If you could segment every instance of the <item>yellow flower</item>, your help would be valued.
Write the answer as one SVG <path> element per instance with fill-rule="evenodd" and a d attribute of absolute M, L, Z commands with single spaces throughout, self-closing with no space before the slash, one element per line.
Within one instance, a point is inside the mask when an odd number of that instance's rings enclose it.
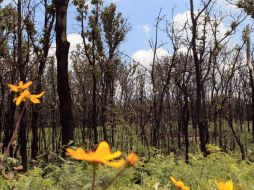
<path fill-rule="evenodd" d="M 103 141 L 104 142 L 99 143 L 98 148 L 97 147 L 96 151 L 90 151 L 86 152 L 85 150 L 81 148 L 77 148 L 76 150 L 69 148 L 66 149 L 67 152 L 70 156 L 71 157 L 78 160 L 82 160 L 90 162 L 94 164 L 100 163 L 109 166 L 118 168 L 124 166 L 126 163 L 126 161 L 122 159 L 117 161 L 110 161 L 121 156 L 122 155 L 121 151 L 117 151 L 113 153 L 111 153 L 109 146 L 107 142 Z"/>
<path fill-rule="evenodd" d="M 177 181 L 174 177 L 170 176 L 170 179 L 173 185 L 177 188 L 183 190 L 190 190 L 190 187 L 186 186 L 185 185 L 182 181 L 178 180 Z"/>
<path fill-rule="evenodd" d="M 14 102 L 16 102 L 16 106 L 21 105 L 19 104 L 23 101 L 24 102 L 28 100 L 29 100 L 33 103 L 35 104 L 39 104 L 40 102 L 41 101 L 37 98 L 39 98 L 43 96 L 45 92 L 41 92 L 40 94 L 31 94 L 31 92 L 27 90 L 24 90 L 20 95 L 20 96 L 14 99 Z"/>
<path fill-rule="evenodd" d="M 182 187 L 182 190 L 190 190 L 190 187 L 186 186 Z"/>
<path fill-rule="evenodd" d="M 32 81 L 30 81 L 24 84 L 23 81 L 19 81 L 19 82 L 18 86 L 10 84 L 7 84 L 11 90 L 11 91 L 18 92 L 21 90 L 27 89 L 32 83 Z"/>
<path fill-rule="evenodd" d="M 223 182 L 218 182 L 220 183 L 216 182 L 217 188 L 219 190 L 233 190 L 233 183 L 230 179 L 229 181 Z"/>
<path fill-rule="evenodd" d="M 127 157 L 126 161 L 127 159 L 127 163 L 131 164 L 129 165 L 134 165 L 137 161 L 138 160 L 138 156 L 133 152 L 131 152 Z"/>

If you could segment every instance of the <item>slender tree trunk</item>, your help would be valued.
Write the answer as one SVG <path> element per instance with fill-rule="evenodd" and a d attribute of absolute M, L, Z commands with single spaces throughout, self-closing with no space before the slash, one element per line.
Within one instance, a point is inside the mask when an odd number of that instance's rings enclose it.
<path fill-rule="evenodd" d="M 202 103 L 202 89 L 203 91 L 202 77 L 201 62 L 199 58 L 198 57 L 197 46 L 196 42 L 197 36 L 197 20 L 195 17 L 194 9 L 193 0 L 190 0 L 191 13 L 192 27 L 192 39 L 191 43 L 193 55 L 195 66 L 196 87 L 196 118 L 198 129 L 199 129 L 200 145 L 201 152 L 205 155 L 207 155 L 207 151 L 206 147 L 207 141 L 206 136 L 207 138 L 205 121 L 204 114 L 202 108 L 203 108 Z"/>
<path fill-rule="evenodd" d="M 32 121 L 31 126 L 32 130 L 32 134 L 31 151 L 31 157 L 32 159 L 36 158 L 37 154 L 39 150 L 38 142 L 39 140 L 38 134 L 39 118 L 39 113 L 37 108 L 36 110 L 35 106 L 32 111 Z M 42 73 L 40 74 L 39 75 L 38 80 L 36 86 L 36 93 L 40 93 L 42 90 L 41 77 Z"/>
<path fill-rule="evenodd" d="M 20 0 L 18 0 L 18 41 L 18 49 L 17 47 L 18 55 L 18 61 L 17 59 L 18 68 L 20 76 L 20 80 L 24 82 L 25 82 L 26 78 L 24 72 L 24 66 L 22 56 L 22 1 Z M 23 168 L 23 172 L 27 170 L 27 141 L 26 132 L 25 111 L 24 113 L 20 123 L 19 140 L 18 139 L 20 146 L 20 154 L 22 159 L 21 160 Z M 20 106 L 21 111 L 22 110 L 24 105 L 22 103 Z"/>
<path fill-rule="evenodd" d="M 107 129 L 107 125 L 106 127 L 107 123 L 107 98 L 108 90 L 107 79 L 104 79 L 103 90 L 102 95 L 101 116 L 101 121 L 103 129 L 104 140 L 106 141 L 108 140 Z M 107 71 L 104 75 L 105 78 L 107 78 Z"/>
<path fill-rule="evenodd" d="M 181 141 L 183 129 L 184 112 L 181 98 L 181 97 L 180 93 L 178 96 L 179 98 L 178 103 L 179 101 L 179 109 L 178 122 L 177 137 L 178 141 L 177 139 L 178 145 L 178 149 L 181 149 L 182 143 Z"/>
<path fill-rule="evenodd" d="M 233 124 L 233 120 L 232 107 L 230 102 L 229 105 L 229 113 L 228 120 L 228 124 L 233 134 L 233 136 L 240 149 L 242 160 L 246 159 L 245 158 L 245 155 L 244 146 L 241 142 L 240 137 L 238 137 L 237 133 L 234 128 Z"/>
<path fill-rule="evenodd" d="M 214 122 L 213 120 L 214 128 L 213 134 L 214 132 L 213 136 L 214 144 L 217 144 L 217 140 L 218 130 L 218 111 L 216 110 L 216 106 L 214 109 L 215 114 L 214 112 L 214 119 L 213 117 Z"/>
<path fill-rule="evenodd" d="M 251 49 L 250 45 L 251 47 L 250 40 L 250 30 L 248 25 L 245 30 L 245 38 L 247 47 L 246 50 L 247 65 L 249 69 L 249 73 L 251 89 L 251 97 L 252 103 L 251 107 L 252 115 L 252 133 L 253 143 L 254 141 L 254 68 L 252 63 L 251 62 L 250 53 Z"/>
<path fill-rule="evenodd" d="M 222 124 L 223 126 L 222 117 L 221 111 L 219 111 L 219 146 L 222 147 L 223 145 L 223 139 L 222 141 L 223 137 L 222 135 L 223 131 L 222 133 L 222 126 L 223 128 Z"/>
<path fill-rule="evenodd" d="M 38 133 L 39 117 L 38 109 L 37 109 L 34 107 L 32 111 L 32 121 L 31 126 L 32 130 L 32 134 L 31 151 L 31 158 L 34 159 L 35 159 L 39 150 L 38 142 L 39 140 Z M 40 93 L 42 89 L 41 78 L 42 73 L 39 73 L 38 80 L 36 86 L 36 93 Z"/>
<path fill-rule="evenodd" d="M 252 79 L 251 81 L 252 91 L 251 89 L 252 93 L 251 91 L 252 105 L 251 104 L 252 107 L 252 140 L 254 143 L 254 82 Z"/>
<path fill-rule="evenodd" d="M 5 149 L 6 149 L 9 142 L 11 138 L 13 132 L 14 126 L 14 116 L 16 108 L 15 104 L 11 101 L 14 97 L 14 94 L 11 94 L 9 98 L 9 108 L 7 112 L 6 111 L 4 118 L 5 116 L 4 129 L 4 137 L 3 142 L 2 153 L 4 153 Z M 10 154 L 9 152 L 10 157 L 13 157 L 13 146 L 11 146 L 10 149 Z"/>
<path fill-rule="evenodd" d="M 190 118 L 189 109 L 188 97 L 186 93 L 185 92 L 184 99 L 183 114 L 184 114 L 183 127 L 183 132 L 185 139 L 185 160 L 188 165 L 189 162 L 189 143 L 188 130 L 189 116 Z"/>
<path fill-rule="evenodd" d="M 56 16 L 56 24 L 55 28 L 56 32 L 56 46 L 57 68 L 57 89 L 59 98 L 60 116 L 60 120 L 62 128 L 61 127 L 62 137 L 62 145 L 69 145 L 70 141 L 74 140 L 74 126 L 72 108 L 72 103 L 69 84 L 68 77 L 68 56 L 70 44 L 67 40 L 66 29 L 67 31 L 67 12 L 69 0 L 55 0 Z"/>
<path fill-rule="evenodd" d="M 51 32 L 52 34 L 55 18 L 55 12 L 50 10 L 49 7 L 53 5 L 48 5 L 48 0 L 44 0 L 45 15 L 44 18 L 43 39 L 43 44 L 42 48 L 38 49 L 35 44 L 33 37 L 33 35 L 30 35 L 31 40 L 32 39 L 35 51 L 37 55 L 37 58 L 39 62 L 39 66 L 35 90 L 37 94 L 42 92 L 42 78 L 50 47 L 51 43 Z M 37 108 L 40 106 L 36 106 L 32 111 L 33 112 L 32 117 L 32 122 L 31 126 L 32 130 L 32 134 L 31 153 L 31 158 L 33 159 L 36 157 L 39 150 L 38 144 L 39 136 L 38 138 L 39 117 L 39 113 Z"/>
<path fill-rule="evenodd" d="M 31 127 L 32 129 L 32 135 L 31 150 L 31 158 L 34 159 L 36 158 L 38 151 L 38 142 L 39 138 L 38 137 L 38 116 L 39 116 L 37 111 L 33 110 L 32 121 Z"/>
<path fill-rule="evenodd" d="M 93 65 L 93 82 L 92 99 L 92 104 L 93 102 L 92 108 L 93 106 L 92 113 L 92 126 L 94 138 L 93 141 L 94 139 L 94 144 L 96 145 L 98 144 L 98 140 L 97 123 L 97 92 L 96 94 L 97 88 L 97 82 L 95 65 Z"/>
<path fill-rule="evenodd" d="M 26 127 L 26 123 L 25 119 L 26 115 L 24 114 L 26 113 L 25 111 L 21 120 L 20 127 L 19 136 L 20 152 L 20 153 L 22 160 L 23 171 L 27 171 L 27 145 L 26 147 L 27 143 L 27 138 L 26 133 L 27 135 L 26 131 L 27 131 Z M 20 107 L 22 111 L 24 105 L 21 105 Z"/>

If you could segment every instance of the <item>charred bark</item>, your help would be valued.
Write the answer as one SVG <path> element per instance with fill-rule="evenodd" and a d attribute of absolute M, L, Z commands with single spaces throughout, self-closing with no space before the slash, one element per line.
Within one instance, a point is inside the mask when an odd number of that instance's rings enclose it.
<path fill-rule="evenodd" d="M 67 40 L 66 29 L 67 31 L 67 12 L 69 0 L 55 0 L 56 16 L 56 24 L 55 28 L 56 34 L 56 46 L 57 68 L 57 90 L 59 98 L 60 119 L 62 136 L 62 146 L 69 145 L 70 141 L 74 140 L 74 131 L 72 107 L 72 103 L 69 84 L 68 77 L 68 56 L 70 44 Z"/>

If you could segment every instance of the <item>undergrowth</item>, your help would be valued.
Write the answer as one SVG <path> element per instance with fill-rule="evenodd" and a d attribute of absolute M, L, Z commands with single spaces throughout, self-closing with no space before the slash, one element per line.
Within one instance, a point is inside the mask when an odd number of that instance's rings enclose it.
<path fill-rule="evenodd" d="M 135 166 L 124 171 L 124 172 L 116 181 L 110 189 L 115 190 L 128 190 L 155 189 L 155 186 L 160 187 L 159 189 L 175 189 L 169 181 L 169 176 L 173 176 L 180 180 L 181 180 L 193 190 L 216 190 L 215 181 L 225 180 L 232 180 L 234 183 L 234 190 L 254 190 L 254 163 L 250 161 L 240 161 L 232 155 L 217 151 L 205 157 L 200 154 L 190 155 L 190 163 L 186 164 L 184 160 L 177 158 L 172 154 L 168 156 L 163 156 L 159 154 L 153 155 L 149 159 L 146 157 L 141 157 Z M 6 180 L 2 177 L 0 177 L 0 189 L 3 190 L 59 190 L 78 190 L 91 189 L 91 173 L 92 167 L 84 162 L 80 162 L 69 159 L 70 160 L 60 161 L 56 159 L 53 163 L 54 157 L 51 157 L 50 163 L 46 163 L 44 159 L 38 160 L 28 172 L 23 174 L 17 173 L 15 180 Z M 104 187 L 109 180 L 114 176 L 117 170 L 109 167 L 101 166 L 98 168 L 96 187 Z"/>

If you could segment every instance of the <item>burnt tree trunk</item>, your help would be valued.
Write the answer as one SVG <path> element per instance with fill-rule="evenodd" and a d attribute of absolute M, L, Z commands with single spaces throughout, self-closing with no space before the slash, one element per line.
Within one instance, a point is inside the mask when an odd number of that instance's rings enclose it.
<path fill-rule="evenodd" d="M 231 102 L 229 104 L 229 114 L 227 118 L 228 122 L 228 124 L 232 132 L 233 136 L 233 137 L 235 140 L 240 149 L 242 161 L 243 159 L 244 161 L 246 156 L 245 155 L 244 146 L 241 141 L 240 138 L 234 128 L 233 123 L 233 116 Z"/>
<path fill-rule="evenodd" d="M 38 124 L 39 120 L 39 113 L 37 109 L 33 108 L 32 121 L 31 126 L 32 130 L 32 134 L 31 151 L 31 157 L 32 159 L 36 158 L 39 149 L 38 144 L 39 139 L 38 136 L 38 128 L 39 122 Z M 42 87 L 41 80 L 41 76 L 39 76 L 38 83 L 36 87 L 36 93 L 41 92 Z"/>
<path fill-rule="evenodd" d="M 39 66 L 37 78 L 36 85 L 35 89 L 37 94 L 41 93 L 42 89 L 42 77 L 47 59 L 51 43 L 51 33 L 53 29 L 55 18 L 55 14 L 54 9 L 49 9 L 48 6 L 49 6 L 47 0 L 44 0 L 45 13 L 44 20 L 43 39 L 44 39 L 43 44 L 40 50 L 36 47 L 34 40 L 31 34 L 30 36 L 33 42 L 34 48 L 35 51 L 38 58 L 39 64 Z M 32 133 L 31 154 L 31 158 L 33 159 L 36 157 L 39 150 L 38 143 L 39 138 L 38 135 L 38 131 L 39 121 L 38 123 L 39 117 L 39 109 L 33 109 L 32 120 Z M 43 52 L 41 53 L 38 52 Z"/>
<path fill-rule="evenodd" d="M 96 94 L 97 88 L 97 82 L 96 71 L 96 67 L 97 66 L 93 65 L 93 81 L 92 98 L 92 126 L 94 138 L 94 143 L 95 145 L 98 144 L 98 139 L 97 122 L 97 92 Z"/>
<path fill-rule="evenodd" d="M 189 141 L 188 132 L 189 134 L 188 129 L 188 125 L 190 116 L 189 109 L 189 104 L 187 92 L 184 93 L 184 97 L 183 114 L 183 131 L 185 142 L 185 160 L 188 165 L 189 161 Z M 186 92 L 186 89 L 185 90 Z"/>
<path fill-rule="evenodd" d="M 245 37 L 244 35 L 245 39 L 247 48 L 246 49 L 247 67 L 248 65 L 249 71 L 250 82 L 251 90 L 251 98 L 252 104 L 251 103 L 252 118 L 251 116 L 252 124 L 252 131 L 253 143 L 254 141 L 254 68 L 252 63 L 251 62 L 250 53 L 251 49 L 250 36 L 250 30 L 248 25 L 245 30 Z"/>
<path fill-rule="evenodd" d="M 4 129 L 4 137 L 3 142 L 2 153 L 4 153 L 4 152 L 7 147 L 12 135 L 14 127 L 14 116 L 16 108 L 15 104 L 12 101 L 13 97 L 14 99 L 14 94 L 11 94 L 8 101 L 9 108 L 7 112 L 5 113 L 4 118 L 5 116 Z M 11 158 L 12 156 L 13 158 L 13 146 L 11 145 L 9 154 Z"/>
<path fill-rule="evenodd" d="M 18 53 L 18 58 L 17 63 L 21 81 L 25 82 L 26 78 L 24 72 L 24 65 L 22 57 L 22 4 L 21 0 L 19 0 L 18 3 L 18 35 L 18 45 L 17 49 Z M 25 111 L 24 114 L 21 120 L 20 125 L 20 129 L 19 133 L 18 140 L 20 147 L 20 154 L 22 159 L 21 160 L 23 168 L 23 172 L 27 170 L 27 145 L 26 130 L 25 115 Z M 20 108 L 23 109 L 24 104 L 21 104 Z"/>
<path fill-rule="evenodd" d="M 69 0 L 55 0 L 56 16 L 56 24 L 55 28 L 56 32 L 56 46 L 57 68 L 57 89 L 59 98 L 60 118 L 62 137 L 62 145 L 67 145 L 70 141 L 74 140 L 74 127 L 73 122 L 72 103 L 69 84 L 68 77 L 68 56 L 70 44 L 67 40 L 66 30 L 67 20 L 67 12 Z"/>
<path fill-rule="evenodd" d="M 197 29 L 198 25 L 197 17 L 195 17 L 193 0 L 190 0 L 191 13 L 192 29 L 192 37 L 191 46 L 193 54 L 194 61 L 195 67 L 196 87 L 196 116 L 197 126 L 199 130 L 200 144 L 200 148 L 202 153 L 205 155 L 208 153 L 206 148 L 207 140 L 207 132 L 203 107 L 202 100 L 203 83 L 202 80 L 202 71 L 201 66 L 202 62 L 198 56 L 197 45 L 196 38 L 197 40 L 198 33 Z"/>

